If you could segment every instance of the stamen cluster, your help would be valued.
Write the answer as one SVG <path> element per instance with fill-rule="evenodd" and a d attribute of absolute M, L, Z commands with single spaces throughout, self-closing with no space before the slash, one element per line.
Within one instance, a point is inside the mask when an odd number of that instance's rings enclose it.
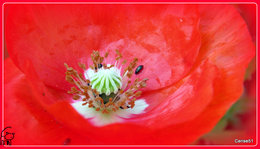
<path fill-rule="evenodd" d="M 133 108 L 135 106 L 135 102 L 136 98 L 142 94 L 142 91 L 137 91 L 140 89 L 146 87 L 146 82 L 148 79 L 139 80 L 141 79 L 135 79 L 131 85 L 131 78 L 134 72 L 134 69 L 137 65 L 138 59 L 134 58 L 124 70 L 123 73 L 120 88 L 114 92 L 108 95 L 100 92 L 92 86 L 93 83 L 90 78 L 84 76 L 83 74 L 68 66 L 66 63 L 64 64 L 67 70 L 66 73 L 66 80 L 77 87 L 72 87 L 70 91 L 68 91 L 69 94 L 73 94 L 73 100 L 79 100 L 86 101 L 81 105 L 88 105 L 89 108 L 94 108 L 98 111 L 102 111 L 102 113 L 107 113 L 121 109 Z M 118 69 L 120 72 L 121 68 L 119 69 L 117 67 L 120 62 L 122 58 L 122 54 L 116 49 L 116 57 L 115 61 L 116 61 L 114 65 L 106 64 L 103 60 L 108 57 L 109 53 L 107 51 L 104 56 L 101 56 L 99 52 L 95 51 L 91 54 L 91 58 L 94 64 L 88 67 L 96 73 L 101 70 L 107 70 Z M 85 64 L 79 63 L 79 66 L 86 72 L 86 68 Z M 121 62 L 122 65 L 126 64 L 126 59 Z"/>

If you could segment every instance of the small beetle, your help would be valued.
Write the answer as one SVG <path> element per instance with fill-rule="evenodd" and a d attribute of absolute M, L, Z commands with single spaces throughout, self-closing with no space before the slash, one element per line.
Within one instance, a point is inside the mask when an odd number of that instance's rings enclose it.
<path fill-rule="evenodd" d="M 143 69 L 144 66 L 143 65 L 139 65 L 136 69 L 135 72 L 136 75 L 140 73 Z"/>

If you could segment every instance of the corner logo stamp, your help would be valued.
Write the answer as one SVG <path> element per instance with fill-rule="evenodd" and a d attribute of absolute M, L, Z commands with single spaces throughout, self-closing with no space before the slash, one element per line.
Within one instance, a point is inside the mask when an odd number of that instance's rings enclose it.
<path fill-rule="evenodd" d="M 1 145 L 12 145 L 12 140 L 14 139 L 15 133 L 13 133 L 11 129 L 13 127 L 7 126 L 9 127 L 6 127 L 2 130 L 1 135 Z"/>

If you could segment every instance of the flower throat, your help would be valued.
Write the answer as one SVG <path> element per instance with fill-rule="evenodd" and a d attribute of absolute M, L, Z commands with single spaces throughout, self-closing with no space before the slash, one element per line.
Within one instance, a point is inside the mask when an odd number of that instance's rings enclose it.
<path fill-rule="evenodd" d="M 126 60 L 121 61 L 122 55 L 117 49 L 116 52 L 115 64 L 111 65 L 104 62 L 104 59 L 108 57 L 109 53 L 107 51 L 103 57 L 102 57 L 98 51 L 92 51 L 91 58 L 93 62 L 93 66 L 91 64 L 87 70 L 85 65 L 79 62 L 79 67 L 84 70 L 84 75 L 81 73 L 79 73 L 74 69 L 66 64 L 64 64 L 67 70 L 66 73 L 66 80 L 74 85 L 68 93 L 73 95 L 73 100 L 81 100 L 85 102 L 82 105 L 88 106 L 88 108 L 94 108 L 98 111 L 102 111 L 102 113 L 108 113 L 112 111 L 116 112 L 119 108 L 122 109 L 134 108 L 136 98 L 140 96 L 142 92 L 137 90 L 146 87 L 146 82 L 148 79 L 139 80 L 137 77 L 131 85 L 131 78 L 134 72 L 134 69 L 137 65 L 138 59 L 134 58 L 124 70 L 121 76 L 121 71 L 122 65 L 126 65 Z"/>

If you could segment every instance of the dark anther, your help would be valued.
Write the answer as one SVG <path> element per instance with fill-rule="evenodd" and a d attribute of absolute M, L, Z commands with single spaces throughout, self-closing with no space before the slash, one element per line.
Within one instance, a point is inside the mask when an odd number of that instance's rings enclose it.
<path fill-rule="evenodd" d="M 90 83 L 86 84 L 89 86 L 90 86 Z"/>
<path fill-rule="evenodd" d="M 127 108 L 129 108 L 131 107 L 127 105 Z"/>
<path fill-rule="evenodd" d="M 102 68 L 102 64 L 98 64 L 98 68 Z"/>
<path fill-rule="evenodd" d="M 121 105 L 120 108 L 120 109 L 124 109 Z"/>
<path fill-rule="evenodd" d="M 113 98 L 112 99 L 117 95 L 113 93 L 111 93 L 111 94 L 107 96 L 107 95 L 103 93 L 98 95 L 103 99 L 104 104 L 108 103 L 109 102 L 109 98 Z"/>
<path fill-rule="evenodd" d="M 143 69 L 144 66 L 143 65 L 139 65 L 136 69 L 135 72 L 136 75 L 140 73 Z"/>

